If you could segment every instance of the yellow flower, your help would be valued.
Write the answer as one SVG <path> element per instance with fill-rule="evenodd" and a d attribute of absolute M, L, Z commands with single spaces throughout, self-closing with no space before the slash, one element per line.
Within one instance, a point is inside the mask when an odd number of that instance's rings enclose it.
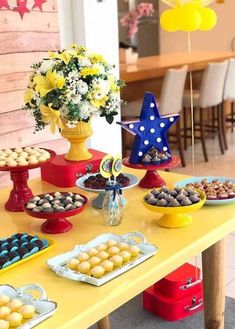
<path fill-rule="evenodd" d="M 112 75 L 108 76 L 109 84 L 110 82 L 110 88 L 112 92 L 120 92 L 120 87 L 115 83 L 115 79 L 114 76 L 110 76 Z"/>
<path fill-rule="evenodd" d="M 100 63 L 105 64 L 106 62 L 102 55 L 93 53 L 93 54 L 90 55 L 89 58 L 92 64 L 95 64 Z"/>
<path fill-rule="evenodd" d="M 90 67 L 92 68 L 85 68 L 81 69 L 80 74 L 80 76 L 85 78 L 86 77 L 89 75 L 96 75 L 100 74 L 100 72 L 99 68 L 94 67 L 96 68 Z"/>
<path fill-rule="evenodd" d="M 93 106 L 97 108 L 104 107 L 106 106 L 106 101 L 108 100 L 108 96 L 104 96 L 103 98 L 99 99 L 92 99 L 90 102 Z"/>
<path fill-rule="evenodd" d="M 60 117 L 60 113 L 59 110 L 55 110 L 51 108 L 51 104 L 49 104 L 49 107 L 44 105 L 41 105 L 40 107 L 40 111 L 42 115 L 42 121 L 47 124 L 50 124 L 50 128 L 53 134 L 54 132 L 55 134 L 56 126 L 61 129 L 63 128 L 63 125 Z"/>
<path fill-rule="evenodd" d="M 36 89 L 37 93 L 38 91 L 42 97 L 44 96 L 51 91 L 58 88 L 58 89 L 62 89 L 65 83 L 65 79 L 55 71 L 53 71 L 49 70 L 48 72 L 47 70 L 46 76 L 38 75 L 34 77 L 34 82 L 36 85 L 35 89 Z"/>
<path fill-rule="evenodd" d="M 74 50 L 70 50 L 72 51 L 68 52 L 65 51 L 60 54 L 58 53 L 54 53 L 49 51 L 48 54 L 49 57 L 52 58 L 60 59 L 61 60 L 67 65 L 70 61 L 72 57 L 72 54 L 70 53 Z M 74 53 L 76 54 L 75 50 Z"/>
<path fill-rule="evenodd" d="M 33 89 L 29 88 L 27 88 L 24 94 L 24 102 L 25 104 L 29 104 L 32 107 L 37 107 L 32 103 L 32 99 L 33 100 L 35 95 L 35 91 Z"/>

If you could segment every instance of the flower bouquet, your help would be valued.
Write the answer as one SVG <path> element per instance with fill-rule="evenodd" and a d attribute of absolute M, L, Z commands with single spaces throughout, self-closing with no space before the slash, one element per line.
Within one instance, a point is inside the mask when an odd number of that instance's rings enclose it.
<path fill-rule="evenodd" d="M 114 72 L 114 67 L 105 60 L 102 55 L 90 52 L 83 46 L 74 45 L 61 51 L 57 52 L 49 52 L 48 57 L 37 63 L 32 65 L 33 71 L 30 75 L 28 85 L 24 97 L 24 109 L 32 111 L 35 121 L 35 131 L 39 131 L 49 125 L 52 132 L 55 133 L 57 127 L 61 130 L 62 136 L 66 137 L 71 143 L 70 150 L 65 159 L 74 161 L 87 159 L 91 157 L 90 153 L 85 149 L 85 140 L 92 135 L 92 131 L 90 122 L 93 115 L 104 117 L 108 123 L 112 123 L 115 115 L 117 115 L 121 100 L 120 97 L 120 88 L 124 85 L 123 81 L 116 79 Z"/>

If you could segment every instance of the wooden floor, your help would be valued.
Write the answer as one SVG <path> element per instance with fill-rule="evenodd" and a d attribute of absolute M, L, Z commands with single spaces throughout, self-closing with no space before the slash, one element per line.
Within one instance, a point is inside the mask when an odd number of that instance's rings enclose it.
<path fill-rule="evenodd" d="M 228 149 L 223 156 L 221 155 L 219 147 L 219 143 L 217 138 L 213 139 L 207 139 L 206 143 L 208 151 L 209 162 L 204 162 L 204 160 L 201 146 L 200 142 L 195 145 L 195 166 L 192 165 L 192 151 L 191 147 L 185 152 L 186 166 L 185 168 L 176 168 L 171 171 L 175 172 L 189 175 L 202 176 L 226 176 L 235 178 L 235 133 L 227 132 L 228 145 Z"/>

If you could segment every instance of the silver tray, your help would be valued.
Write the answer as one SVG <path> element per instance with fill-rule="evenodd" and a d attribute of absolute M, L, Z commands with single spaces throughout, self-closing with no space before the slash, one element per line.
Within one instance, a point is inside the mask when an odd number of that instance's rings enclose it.
<path fill-rule="evenodd" d="M 47 261 L 48 266 L 58 275 L 68 279 L 84 282 L 97 286 L 100 286 L 141 263 L 152 256 L 157 252 L 158 248 L 153 245 L 148 243 L 142 233 L 138 232 L 132 232 L 121 236 L 116 234 L 108 233 L 103 234 L 90 241 L 84 245 L 78 245 L 72 250 L 66 253 L 57 256 L 52 258 Z M 106 274 L 101 278 L 95 278 L 72 270 L 64 267 L 68 260 L 75 257 L 80 253 L 89 250 L 89 249 L 107 241 L 109 239 L 126 242 L 130 245 L 137 245 L 140 249 L 140 254 L 137 258 L 123 266 L 111 272 Z"/>
<path fill-rule="evenodd" d="M 17 329 L 29 329 L 34 327 L 38 324 L 54 314 L 57 308 L 57 303 L 53 301 L 48 300 L 45 290 L 41 286 L 37 284 L 29 284 L 19 288 L 15 288 L 10 285 L 0 285 L 0 294 L 4 294 L 12 298 L 16 298 L 20 300 L 25 304 L 33 305 L 36 310 L 36 315 L 32 318 L 23 324 L 17 327 Z M 31 294 L 27 293 L 27 291 L 32 291 L 35 290 L 40 293 L 39 299 L 35 299 Z"/>

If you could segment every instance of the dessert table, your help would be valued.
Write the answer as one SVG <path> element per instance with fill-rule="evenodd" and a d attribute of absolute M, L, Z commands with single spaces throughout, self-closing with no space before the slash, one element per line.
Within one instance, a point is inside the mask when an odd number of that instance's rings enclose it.
<path fill-rule="evenodd" d="M 53 235 L 47 235 L 56 241 L 57 245 L 45 254 L 0 275 L 0 284 L 8 284 L 19 287 L 29 283 L 37 283 L 43 286 L 47 293 L 48 297 L 58 303 L 58 311 L 50 318 L 37 326 L 41 329 L 53 328 L 62 329 L 73 329 L 77 328 L 84 329 L 97 322 L 100 329 L 109 329 L 109 324 L 107 315 L 156 282 L 186 262 L 194 256 L 202 252 L 204 285 L 205 309 L 205 329 L 224 329 L 224 237 L 235 229 L 235 204 L 214 207 L 206 206 L 193 214 L 192 224 L 180 229 L 168 229 L 158 226 L 157 221 L 161 215 L 147 211 L 140 201 L 145 191 L 137 186 L 124 192 L 127 202 L 124 218 L 120 226 L 113 227 L 105 226 L 100 211 L 89 206 L 80 214 L 71 218 L 74 225 L 72 230 L 63 234 Z M 46 266 L 47 259 L 70 250 L 77 244 L 83 244 L 103 233 L 110 232 L 117 234 L 122 234 L 135 231 L 143 233 L 149 242 L 156 245 L 159 249 L 155 255 L 139 265 L 100 287 L 96 287 L 88 284 L 73 281 L 59 277 Z M 27 232 L 32 235 L 40 232 L 40 227 L 43 220 L 31 217 L 22 212 L 14 213 L 4 211 L 4 203 L 11 189 L 0 190 L 0 230 L 2 238 L 17 232 Z M 56 191 L 57 187 L 41 181 L 39 178 L 29 181 L 29 185 L 34 194 Z M 162 176 L 169 186 L 186 177 L 178 174 L 162 172 Z M 125 171 L 139 176 L 142 174 L 137 170 L 125 168 Z M 71 188 L 70 191 L 83 193 L 77 188 Z M 88 197 L 93 198 L 93 193 L 86 193 Z M 61 192 L 67 189 L 59 189 Z"/>

